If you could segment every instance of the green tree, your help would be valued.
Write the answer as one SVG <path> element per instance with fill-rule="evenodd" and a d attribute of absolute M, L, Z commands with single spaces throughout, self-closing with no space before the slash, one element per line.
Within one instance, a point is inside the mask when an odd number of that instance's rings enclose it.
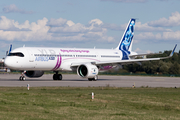
<path fill-rule="evenodd" d="M 169 70 L 169 74 L 180 74 L 180 71 L 179 73 L 180 69 L 180 64 L 179 66 L 178 62 L 176 62 L 170 66 Z"/>

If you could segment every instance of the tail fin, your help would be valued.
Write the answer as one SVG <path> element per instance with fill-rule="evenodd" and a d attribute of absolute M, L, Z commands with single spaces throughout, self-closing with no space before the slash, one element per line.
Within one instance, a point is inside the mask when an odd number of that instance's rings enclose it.
<path fill-rule="evenodd" d="M 12 48 L 12 44 L 11 44 L 8 51 L 6 52 L 6 56 L 11 52 Z"/>
<path fill-rule="evenodd" d="M 135 21 L 135 19 L 130 19 L 130 20 L 124 33 L 118 46 L 116 49 L 126 51 L 131 51 L 132 49 L 132 45 L 134 33 Z"/>

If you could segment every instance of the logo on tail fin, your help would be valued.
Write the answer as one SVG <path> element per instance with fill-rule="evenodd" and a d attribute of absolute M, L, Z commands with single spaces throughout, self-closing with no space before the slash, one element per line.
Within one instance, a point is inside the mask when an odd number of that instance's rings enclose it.
<path fill-rule="evenodd" d="M 134 34 L 135 20 L 136 19 L 130 19 L 130 20 L 125 31 L 119 44 L 117 48 L 115 49 L 120 50 L 121 50 L 123 55 L 122 60 L 127 60 L 130 58 L 128 57 L 131 51 L 132 47 L 132 42 Z"/>
<path fill-rule="evenodd" d="M 135 19 L 131 19 L 129 25 L 127 27 L 123 37 L 119 46 L 119 50 L 129 51 L 129 49 L 131 45 L 131 44 L 134 34 Z"/>

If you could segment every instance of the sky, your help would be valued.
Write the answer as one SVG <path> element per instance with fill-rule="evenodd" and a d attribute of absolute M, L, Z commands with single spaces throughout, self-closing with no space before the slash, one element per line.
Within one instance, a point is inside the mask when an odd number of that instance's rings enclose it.
<path fill-rule="evenodd" d="M 101 48 L 109 49 L 116 48 L 130 19 L 135 17 L 136 21 L 133 42 L 133 51 L 140 53 L 148 53 L 153 52 L 158 53 L 159 51 L 172 50 L 176 43 L 178 44 L 176 52 L 179 52 L 180 46 L 180 0 L 15 0 L 4 0 L 0 2 L 0 58 L 6 57 L 6 52 L 11 44 L 13 45 L 13 49 L 24 46 L 29 47 L 50 47 L 73 48 Z"/>

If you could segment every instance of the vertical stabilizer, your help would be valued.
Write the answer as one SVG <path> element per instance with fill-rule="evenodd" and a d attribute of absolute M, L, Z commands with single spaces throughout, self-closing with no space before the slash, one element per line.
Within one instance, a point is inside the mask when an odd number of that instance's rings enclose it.
<path fill-rule="evenodd" d="M 130 19 L 130 20 L 126 28 L 124 33 L 118 46 L 116 49 L 124 51 L 129 51 L 130 52 L 132 48 L 133 38 L 134 34 L 135 20 L 136 19 Z"/>
<path fill-rule="evenodd" d="M 12 44 L 11 44 L 8 51 L 6 53 L 6 57 L 12 50 Z"/>
<path fill-rule="evenodd" d="M 9 50 L 9 54 L 12 50 L 12 44 L 11 43 Z"/>

